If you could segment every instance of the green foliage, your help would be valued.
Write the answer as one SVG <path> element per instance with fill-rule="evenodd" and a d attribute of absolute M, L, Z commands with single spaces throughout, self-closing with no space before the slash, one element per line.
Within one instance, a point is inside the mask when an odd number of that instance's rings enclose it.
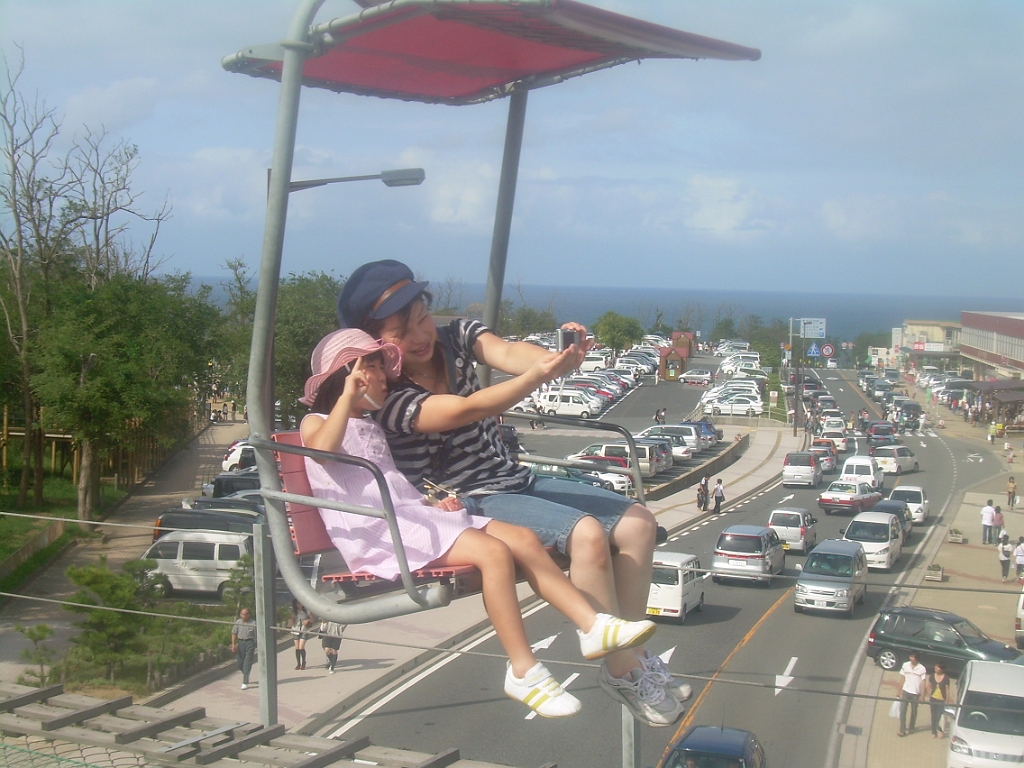
<path fill-rule="evenodd" d="M 855 361 L 857 366 L 866 365 L 870 365 L 870 361 L 868 358 L 868 347 L 877 347 L 888 348 L 892 341 L 892 337 L 891 330 L 883 331 L 885 330 L 868 333 L 863 333 L 857 336 L 854 342 L 854 348 L 853 352 Z"/>
<path fill-rule="evenodd" d="M 251 288 L 252 278 L 243 260 L 234 258 L 225 264 L 231 275 L 230 280 L 223 284 L 227 291 L 228 297 L 217 341 L 215 372 L 222 392 L 244 403 L 246 391 L 253 322 L 255 314 L 256 291 Z"/>
<path fill-rule="evenodd" d="M 671 339 L 671 335 L 674 329 L 665 320 L 663 311 L 656 307 L 654 321 L 646 333 L 659 335 L 666 339 Z M 687 327 L 679 330 L 689 330 Z"/>
<path fill-rule="evenodd" d="M 232 615 L 237 615 L 242 608 L 249 608 L 253 615 L 255 615 L 255 584 L 254 561 L 252 554 L 245 553 L 230 571 L 228 580 L 223 591 L 223 599 L 224 605 L 230 608 Z"/>
<path fill-rule="evenodd" d="M 38 665 L 38 671 L 34 669 L 26 669 L 19 678 L 20 683 L 37 687 L 44 687 L 49 681 L 51 677 L 46 667 L 51 664 L 56 654 L 54 650 L 44 643 L 53 635 L 53 629 L 44 623 L 40 623 L 30 627 L 25 627 L 17 623 L 14 628 L 32 643 L 32 647 L 24 649 L 21 654 L 22 659 L 33 665 Z"/>
<path fill-rule="evenodd" d="M 715 341 L 737 337 L 736 321 L 730 314 L 729 316 L 720 317 L 715 323 L 710 332 L 709 338 Z"/>
<path fill-rule="evenodd" d="M 302 395 L 305 382 L 311 375 L 310 357 L 317 343 L 328 333 L 337 329 L 336 303 L 343 281 L 322 271 L 298 275 L 293 274 L 281 280 L 275 327 L 275 394 L 281 405 L 282 420 L 297 419 L 306 410 L 297 401 Z"/>
<path fill-rule="evenodd" d="M 554 313 L 551 309 L 539 310 L 523 304 L 511 310 L 506 316 L 503 312 L 500 328 L 501 335 L 522 338 L 532 333 L 539 333 L 550 332 L 556 328 L 558 324 Z"/>
<path fill-rule="evenodd" d="M 621 315 L 613 311 L 607 311 L 596 322 L 593 329 L 596 341 L 614 350 L 623 350 L 642 340 L 644 333 L 643 327 L 637 319 Z"/>

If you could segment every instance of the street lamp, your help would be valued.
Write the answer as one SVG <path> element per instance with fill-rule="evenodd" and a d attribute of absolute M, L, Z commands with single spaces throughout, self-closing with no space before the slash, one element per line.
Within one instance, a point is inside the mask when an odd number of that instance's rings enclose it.
<path fill-rule="evenodd" d="M 290 182 L 288 191 L 291 192 L 343 182 L 380 179 L 387 187 L 416 186 L 422 184 L 425 179 L 425 170 L 420 168 L 386 170 L 376 174 L 294 181 Z M 267 168 L 268 197 L 270 183 L 271 169 Z"/>

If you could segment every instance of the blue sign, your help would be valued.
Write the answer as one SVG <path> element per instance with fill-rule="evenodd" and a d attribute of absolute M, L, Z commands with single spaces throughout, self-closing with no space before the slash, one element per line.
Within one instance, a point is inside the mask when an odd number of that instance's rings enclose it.
<path fill-rule="evenodd" d="M 815 342 L 807 349 L 806 354 L 809 357 L 816 357 L 821 356 L 821 353 L 817 343 Z"/>

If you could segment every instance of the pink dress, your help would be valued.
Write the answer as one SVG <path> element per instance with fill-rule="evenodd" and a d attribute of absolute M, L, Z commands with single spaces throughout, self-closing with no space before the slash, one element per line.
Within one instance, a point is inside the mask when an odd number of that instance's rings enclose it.
<path fill-rule="evenodd" d="M 490 522 L 490 518 L 469 515 L 463 510 L 448 512 L 423 503 L 423 496 L 396 467 L 382 430 L 371 418 L 348 420 L 341 452 L 366 459 L 377 465 L 385 476 L 393 502 L 410 570 L 422 568 L 446 553 L 466 528 L 482 529 Z M 329 535 L 351 571 L 365 571 L 389 580 L 399 577 L 399 569 L 387 522 L 382 519 L 334 510 L 321 508 L 319 512 Z M 372 508 L 383 508 L 378 486 L 369 472 L 359 467 L 333 462 L 325 466 L 305 458 L 306 473 L 314 496 Z"/>

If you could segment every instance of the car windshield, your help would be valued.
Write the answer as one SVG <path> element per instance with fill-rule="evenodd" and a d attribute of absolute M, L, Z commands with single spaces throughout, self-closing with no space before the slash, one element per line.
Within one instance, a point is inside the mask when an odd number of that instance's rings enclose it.
<path fill-rule="evenodd" d="M 654 584 L 675 586 L 679 584 L 679 573 L 678 569 L 668 567 L 654 566 L 651 579 Z"/>
<path fill-rule="evenodd" d="M 890 499 L 902 501 L 908 503 L 919 504 L 923 501 L 921 492 L 914 490 L 896 488 L 890 493 Z"/>
<path fill-rule="evenodd" d="M 834 482 L 829 486 L 828 491 L 830 493 L 845 493 L 856 494 L 857 490 L 856 484 L 848 483 Z"/>
<path fill-rule="evenodd" d="M 754 536 L 730 534 L 722 534 L 718 542 L 717 549 L 730 552 L 747 553 L 756 553 L 761 552 L 761 538 L 758 536 Z"/>
<path fill-rule="evenodd" d="M 965 728 L 991 733 L 1020 736 L 1024 734 L 1024 698 L 978 691 L 968 691 L 959 712 L 958 725 Z"/>
<path fill-rule="evenodd" d="M 665 768 L 744 768 L 744 763 L 739 757 L 714 754 L 689 750 L 675 750 Z"/>
<path fill-rule="evenodd" d="M 854 520 L 850 525 L 845 535 L 846 539 L 854 541 L 877 543 L 885 542 L 889 540 L 889 526 L 884 523 L 861 521 Z"/>
<path fill-rule="evenodd" d="M 853 572 L 852 567 L 852 558 L 847 555 L 816 553 L 812 552 L 804 565 L 803 572 L 808 574 L 838 576 L 851 576 Z"/>
<path fill-rule="evenodd" d="M 954 629 L 958 632 L 968 645 L 977 645 L 987 641 L 988 639 L 977 627 L 967 620 L 963 620 L 953 624 Z"/>

